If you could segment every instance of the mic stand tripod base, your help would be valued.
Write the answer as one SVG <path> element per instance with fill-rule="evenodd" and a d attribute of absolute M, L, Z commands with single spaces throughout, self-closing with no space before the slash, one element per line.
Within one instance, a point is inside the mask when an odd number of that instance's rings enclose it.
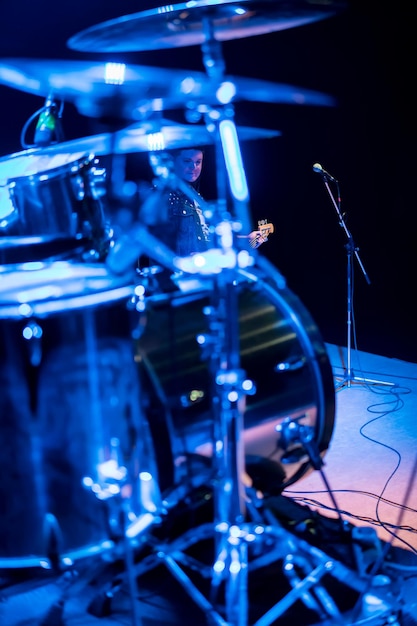
<path fill-rule="evenodd" d="M 350 388 L 354 383 L 362 384 L 367 385 L 380 385 L 392 387 L 396 384 L 392 382 L 375 379 L 364 377 L 359 377 L 355 375 L 352 369 L 346 369 L 342 380 L 335 383 L 335 391 L 340 390 L 346 387 Z"/>

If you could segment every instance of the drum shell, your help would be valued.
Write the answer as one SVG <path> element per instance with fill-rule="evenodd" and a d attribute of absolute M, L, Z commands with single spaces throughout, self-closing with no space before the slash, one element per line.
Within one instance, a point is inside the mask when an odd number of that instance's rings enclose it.
<path fill-rule="evenodd" d="M 23 567 L 58 555 L 85 556 L 114 540 L 113 517 L 120 516 L 121 496 L 109 501 L 100 499 L 83 485 L 84 477 L 98 480 L 98 465 L 114 459 L 128 471 L 129 498 L 124 502 L 125 512 L 130 507 L 134 516 L 142 512 L 138 478 L 140 470 L 153 471 L 146 462 L 155 456 L 146 446 L 151 444 L 142 412 L 139 379 L 134 360 L 131 325 L 137 322 L 138 313 L 129 306 L 133 292 L 133 286 L 107 276 L 103 268 L 58 263 L 44 270 L 11 272 L 1 277 L 6 283 L 0 299 L 0 367 L 3 464 L 4 469 L 0 492 L 2 506 L 0 542 L 0 560 L 10 567 L 20 560 Z M 20 301 L 24 292 L 34 298 L 23 306 Z"/>

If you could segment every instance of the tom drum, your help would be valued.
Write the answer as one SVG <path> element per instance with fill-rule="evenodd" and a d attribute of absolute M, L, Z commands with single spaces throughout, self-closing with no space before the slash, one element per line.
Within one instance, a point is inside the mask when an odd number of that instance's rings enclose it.
<path fill-rule="evenodd" d="M 64 250 L 82 246 L 97 258 L 102 258 L 106 248 L 108 236 L 105 220 L 105 169 L 99 166 L 96 159 L 88 153 L 78 152 L 65 153 L 64 148 L 61 154 L 48 154 L 39 149 L 32 149 L 0 159 L 0 253 L 3 257 L 2 262 L 24 262 L 38 259 L 33 257 L 43 246 L 45 253 L 59 251 L 58 244 Z"/>

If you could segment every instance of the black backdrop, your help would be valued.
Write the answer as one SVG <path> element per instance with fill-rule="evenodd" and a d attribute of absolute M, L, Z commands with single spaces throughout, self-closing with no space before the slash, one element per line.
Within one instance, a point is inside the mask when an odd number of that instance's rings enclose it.
<path fill-rule="evenodd" d="M 251 196 L 250 209 L 253 222 L 264 218 L 275 224 L 275 233 L 261 250 L 287 278 L 288 284 L 312 314 L 326 341 L 346 345 L 347 329 L 347 270 L 346 237 L 321 178 L 311 167 L 317 161 L 339 180 L 343 213 L 372 284 L 368 285 L 357 262 L 353 263 L 354 289 L 353 309 L 359 349 L 412 361 L 416 361 L 417 335 L 413 309 L 416 262 L 416 208 L 414 188 L 416 126 L 414 112 L 415 47 L 412 30 L 413 16 L 403 8 L 359 1 L 350 3 L 345 11 L 329 19 L 270 34 L 224 42 L 222 49 L 228 75 L 253 77 L 319 91 L 336 97 L 337 107 L 300 106 L 277 103 L 239 102 L 235 106 L 236 124 L 276 129 L 283 133 L 278 138 L 245 142 L 241 147 Z M 160 67 L 203 71 L 202 54 L 198 46 L 113 55 L 69 50 L 67 40 L 85 28 L 112 18 L 159 6 L 157 2 L 122 0 L 73 0 L 64 4 L 45 0 L 40 3 L 1 2 L 0 56 L 51 59 L 113 60 Z M 1 84 L 0 154 L 3 158 L 21 150 L 20 133 L 27 119 L 43 104 L 44 99 Z M 66 139 L 80 138 L 106 130 L 100 120 L 85 117 L 68 104 L 63 120 Z M 129 156 L 127 177 L 146 178 L 150 173 L 145 155 Z M 208 199 L 215 193 L 214 164 L 209 152 L 201 190 Z"/>

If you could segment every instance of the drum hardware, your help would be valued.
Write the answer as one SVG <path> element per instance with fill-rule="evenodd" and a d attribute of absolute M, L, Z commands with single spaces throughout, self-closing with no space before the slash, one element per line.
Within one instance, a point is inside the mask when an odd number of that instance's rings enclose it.
<path fill-rule="evenodd" d="M 353 307 L 354 270 L 353 261 L 354 256 L 368 285 L 372 284 L 359 254 L 359 249 L 356 245 L 352 234 L 347 226 L 345 219 L 346 213 L 341 211 L 341 196 L 340 192 L 339 181 L 325 171 L 319 163 L 313 165 L 313 171 L 321 174 L 323 182 L 325 186 L 331 201 L 335 209 L 339 224 L 343 229 L 347 238 L 347 242 L 345 246 L 347 258 L 347 316 L 346 320 L 347 326 L 347 362 L 345 372 L 342 380 L 336 384 L 336 389 L 352 386 L 352 382 L 356 382 L 367 384 L 379 384 L 389 386 L 395 385 L 395 383 L 374 379 L 369 379 L 365 377 L 357 377 L 354 373 L 351 366 L 352 334 L 354 322 Z M 335 184 L 337 189 L 337 201 L 334 195 L 329 183 Z"/>
<path fill-rule="evenodd" d="M 279 444 L 286 450 L 294 445 L 299 447 L 306 452 L 314 470 L 319 471 L 327 491 L 337 514 L 342 538 L 346 533 L 347 527 L 341 515 L 339 506 L 336 501 L 334 493 L 330 486 L 326 475 L 323 469 L 324 462 L 314 438 L 314 432 L 311 426 L 303 423 L 302 420 L 305 419 L 305 414 L 296 418 L 287 418 L 282 423 L 277 426 L 277 430 L 280 434 Z M 286 462 L 290 461 L 291 456 L 286 456 Z M 290 455 L 295 454 L 292 448 Z"/>
<path fill-rule="evenodd" d="M 162 512 L 162 504 L 158 486 L 155 478 L 149 471 L 141 471 L 138 477 L 138 487 L 134 486 L 128 469 L 125 465 L 121 465 L 118 457 L 122 456 L 120 448 L 120 441 L 116 438 L 112 438 L 110 445 L 111 451 L 108 460 L 98 464 L 96 476 L 85 476 L 82 480 L 83 486 L 88 490 L 100 501 L 108 502 L 112 500 L 116 502 L 116 513 L 110 517 L 109 524 L 112 530 L 112 536 L 134 539 L 147 530 L 152 524 L 160 522 L 160 516 Z M 139 500 L 143 510 L 138 514 L 131 509 L 132 501 L 131 495 L 136 487 L 139 492 Z M 122 518 L 123 524 L 119 525 Z"/>
<path fill-rule="evenodd" d="M 134 568 L 134 561 L 135 557 L 134 546 L 142 536 L 146 534 L 153 525 L 161 523 L 162 505 L 158 486 L 155 477 L 148 471 L 141 471 L 138 477 L 139 483 L 139 500 L 141 507 L 139 514 L 132 511 L 132 496 L 135 492 L 135 486 L 132 482 L 129 470 L 125 465 L 120 465 L 121 457 L 120 443 L 115 437 L 111 442 L 111 450 L 110 459 L 98 465 L 96 479 L 90 476 L 83 477 L 83 486 L 90 490 L 100 501 L 110 502 L 114 505 L 109 507 L 109 523 L 113 535 L 117 536 L 116 544 L 122 542 L 123 554 L 130 594 L 132 626 L 140 626 L 142 622 L 136 604 L 137 583 Z"/>

